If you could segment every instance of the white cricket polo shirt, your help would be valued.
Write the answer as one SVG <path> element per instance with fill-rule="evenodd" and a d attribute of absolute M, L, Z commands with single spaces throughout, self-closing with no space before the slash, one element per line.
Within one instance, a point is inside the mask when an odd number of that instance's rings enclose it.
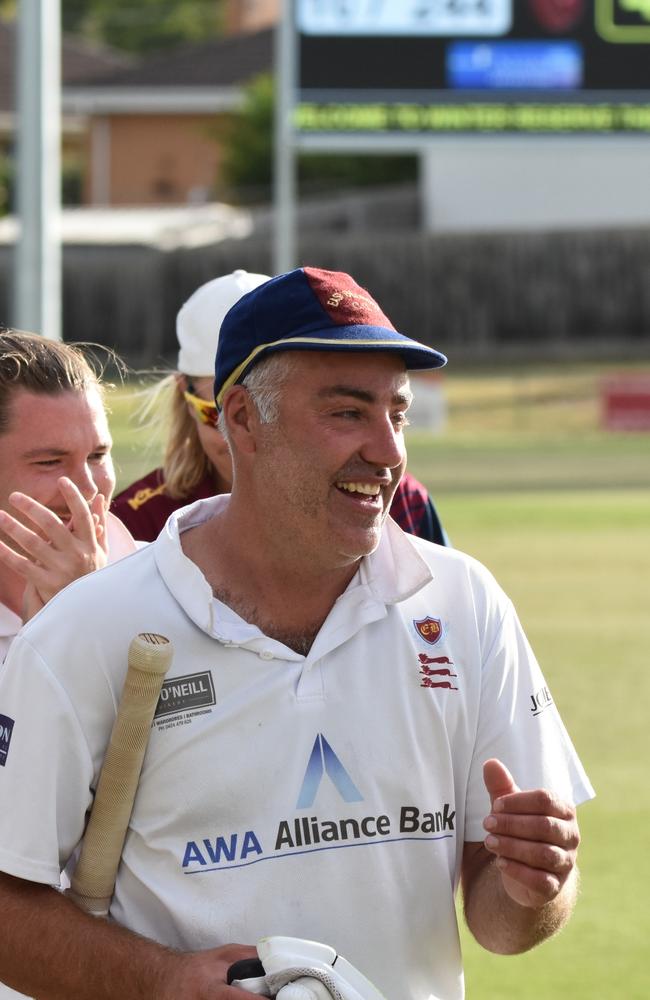
<path fill-rule="evenodd" d="M 486 570 L 468 556 L 406 536 L 390 521 L 378 546 L 336 602 L 306 658 L 267 637 L 216 600 L 201 573 L 182 553 L 177 532 L 210 516 L 228 498 L 201 501 L 173 515 L 158 540 L 144 550 L 69 587 L 30 623 L 14 644 L 0 687 L 0 710 L 13 724 L 0 775 L 0 868 L 23 878 L 52 883 L 80 837 L 123 681 L 128 643 L 138 631 L 163 632 L 174 642 L 175 656 L 157 709 L 111 911 L 117 921 L 173 947 L 193 949 L 281 934 L 329 942 L 369 977 L 390 1000 L 456 1000 L 464 995 L 454 900 L 464 840 L 481 841 L 489 800 L 482 781 L 483 760 L 496 755 L 507 765 L 521 787 L 546 786 L 577 803 L 593 794 L 509 601 Z M 72 640 L 62 621 L 84 622 Z"/>
<path fill-rule="evenodd" d="M 0 602 L 0 665 L 3 663 L 12 642 L 17 632 L 22 626 L 22 620 L 18 615 L 5 605 Z"/>

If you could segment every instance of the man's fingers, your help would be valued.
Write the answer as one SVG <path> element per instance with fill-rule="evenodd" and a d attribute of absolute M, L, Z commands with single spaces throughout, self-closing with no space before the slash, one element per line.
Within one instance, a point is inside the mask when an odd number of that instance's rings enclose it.
<path fill-rule="evenodd" d="M 25 553 L 33 560 L 39 560 L 45 558 L 51 549 L 49 542 L 5 511 L 0 511 L 0 530 L 16 544 Z"/>
<path fill-rule="evenodd" d="M 37 535 L 48 544 L 58 547 L 66 547 L 69 534 L 64 523 L 58 515 L 29 496 L 20 492 L 13 492 L 9 497 L 9 501 L 16 510 L 22 515 L 23 519 L 28 520 L 34 528 Z M 18 541 L 12 533 L 11 537 Z M 16 525 L 22 522 L 15 521 Z"/>
<path fill-rule="evenodd" d="M 540 907 L 554 899 L 558 895 L 566 881 L 566 877 L 540 869 L 531 867 L 514 860 L 499 857 L 495 862 L 498 867 L 506 884 L 506 888 L 510 895 L 524 905 L 529 906 Z"/>
<path fill-rule="evenodd" d="M 496 759 L 490 759 L 483 765 L 483 772 L 484 782 L 490 796 L 491 803 L 494 805 L 495 801 L 503 796 L 519 791 L 512 775 L 503 763 Z"/>
<path fill-rule="evenodd" d="M 565 820 L 571 820 L 575 818 L 575 809 L 573 805 L 562 799 L 547 789 L 534 790 L 517 792 L 499 797 L 498 804 L 493 801 L 493 811 L 499 814 L 507 813 L 511 814 L 549 816 Z"/>
<path fill-rule="evenodd" d="M 105 497 L 99 492 L 90 504 L 90 509 L 94 522 L 94 529 L 96 538 L 98 543 L 106 554 L 108 553 L 108 536 L 107 527 L 108 505 Z"/>
<path fill-rule="evenodd" d="M 50 599 L 42 596 L 41 589 L 47 594 L 50 571 L 32 559 L 15 552 L 10 546 L 0 540 L 0 563 L 25 580 L 26 584 L 26 589 L 23 601 L 23 621 L 27 621 L 31 617 Z"/>
<path fill-rule="evenodd" d="M 15 543 L 18 550 L 12 554 L 10 544 L 0 553 L 1 561 L 35 586 L 39 599 L 44 603 L 74 580 L 106 564 L 106 553 L 96 537 L 94 518 L 100 519 L 100 515 L 93 514 L 77 487 L 63 476 L 59 481 L 62 496 L 68 507 L 70 526 L 63 522 L 55 513 L 25 494 L 12 492 L 9 499 L 24 519 L 34 525 L 34 530 L 5 511 L 0 511 L 0 529 L 10 541 Z M 98 506 L 98 510 L 104 506 L 103 497 Z"/>
<path fill-rule="evenodd" d="M 0 540 L 0 562 L 10 570 L 21 576 L 25 576 L 27 569 L 33 565 L 31 561 L 25 557 L 20 555 L 4 542 Z M 0 518 L 0 528 L 4 529 Z"/>
<path fill-rule="evenodd" d="M 558 896 L 574 869 L 579 838 L 579 832 L 574 806 L 545 789 L 520 792 L 509 771 L 500 761 L 493 759 L 484 764 L 484 780 L 491 799 L 491 813 L 483 820 L 487 834 L 484 841 L 484 849 L 496 856 L 495 864 L 500 874 L 505 892 L 519 904 L 527 907 L 540 908 Z"/>
<path fill-rule="evenodd" d="M 570 872 L 575 862 L 575 851 L 563 848 L 554 844 L 535 841 L 531 841 L 490 834 L 484 841 L 486 848 L 500 858 L 510 861 L 515 861 L 525 866 L 560 876 L 564 876 Z"/>
<path fill-rule="evenodd" d="M 85 545 L 91 545 L 96 539 L 95 524 L 93 513 L 98 515 L 100 519 L 104 516 L 103 507 L 103 496 L 97 504 L 98 493 L 94 498 L 90 506 L 73 482 L 68 477 L 61 477 L 58 482 L 60 491 L 65 501 L 71 516 L 73 534 L 78 537 Z"/>
<path fill-rule="evenodd" d="M 564 809 L 559 805 L 549 807 L 549 812 L 513 812 L 500 810 L 492 813 L 485 818 L 483 825 L 490 832 L 531 840 L 537 840 L 573 848 L 577 847 L 579 842 L 579 831 L 574 809 L 566 804 Z"/>

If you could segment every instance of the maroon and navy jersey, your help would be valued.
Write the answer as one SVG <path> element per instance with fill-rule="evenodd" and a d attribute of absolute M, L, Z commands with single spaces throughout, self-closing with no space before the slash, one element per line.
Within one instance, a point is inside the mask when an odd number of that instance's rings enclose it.
<path fill-rule="evenodd" d="M 111 506 L 112 512 L 123 521 L 137 541 L 154 541 L 170 514 L 180 507 L 214 495 L 214 483 L 207 475 L 191 494 L 182 499 L 171 498 L 166 492 L 162 469 L 156 469 L 124 490 L 115 497 Z M 420 482 L 407 472 L 403 476 L 394 496 L 390 511 L 391 515 L 404 531 L 446 546 L 448 541 L 434 505 L 426 489 Z"/>
<path fill-rule="evenodd" d="M 189 496 L 180 499 L 169 496 L 166 491 L 162 469 L 156 469 L 132 484 L 113 498 L 111 510 L 127 527 L 137 541 L 153 541 L 158 535 L 170 514 L 179 508 L 200 499 L 204 499 L 214 495 L 214 484 L 210 476 L 206 476 Z"/>
<path fill-rule="evenodd" d="M 390 514 L 404 531 L 433 542 L 443 545 L 448 545 L 449 541 L 440 521 L 439 516 L 432 500 L 423 484 L 410 474 L 405 472 L 396 491 L 391 505 Z"/>

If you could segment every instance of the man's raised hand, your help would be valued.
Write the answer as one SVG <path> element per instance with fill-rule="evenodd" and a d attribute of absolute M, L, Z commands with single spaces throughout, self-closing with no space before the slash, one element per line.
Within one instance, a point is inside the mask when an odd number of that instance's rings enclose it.
<path fill-rule="evenodd" d="M 544 789 L 521 791 L 506 767 L 497 759 L 489 759 L 484 766 L 484 782 L 490 795 L 491 811 L 483 823 L 487 833 L 484 843 L 486 849 L 496 856 L 496 865 L 500 872 L 504 889 L 513 900 L 523 906 L 539 909 L 558 895 L 573 871 L 580 837 L 574 806 Z"/>
<path fill-rule="evenodd" d="M 18 492 L 11 494 L 10 501 L 23 519 L 19 521 L 6 511 L 0 511 L 0 530 L 18 546 L 18 551 L 0 540 L 0 560 L 6 567 L 24 578 L 26 583 L 23 618 L 27 620 L 65 586 L 77 578 L 104 566 L 107 561 L 106 502 L 102 494 L 97 494 L 89 504 L 71 480 L 63 476 L 59 481 L 59 488 L 69 512 L 68 520 L 64 520 L 51 510 L 25 494 Z"/>

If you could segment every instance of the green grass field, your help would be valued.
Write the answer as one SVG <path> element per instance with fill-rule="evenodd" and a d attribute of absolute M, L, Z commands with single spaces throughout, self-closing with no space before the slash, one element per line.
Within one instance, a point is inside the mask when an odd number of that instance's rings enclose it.
<path fill-rule="evenodd" d="M 649 850 L 650 804 L 648 713 L 650 691 L 650 434 L 610 433 L 599 429 L 598 388 L 601 368 L 571 367 L 532 373 L 523 369 L 492 376 L 478 373 L 447 376 L 445 386 L 450 412 L 447 429 L 435 436 L 414 430 L 409 432 L 409 467 L 430 488 L 454 544 L 484 561 L 512 597 L 565 720 L 597 792 L 597 799 L 581 808 L 581 897 L 571 924 L 558 937 L 525 956 L 505 958 L 488 955 L 462 932 L 469 1000 L 530 1000 L 544 998 L 645 1000 L 649 996 L 650 876 Z M 126 421 L 132 395 L 120 388 L 111 402 L 120 480 L 123 485 L 155 463 L 158 447 L 149 432 L 141 433 L 135 446 Z M 146 442 L 152 445 L 147 458 L 138 450 Z"/>

